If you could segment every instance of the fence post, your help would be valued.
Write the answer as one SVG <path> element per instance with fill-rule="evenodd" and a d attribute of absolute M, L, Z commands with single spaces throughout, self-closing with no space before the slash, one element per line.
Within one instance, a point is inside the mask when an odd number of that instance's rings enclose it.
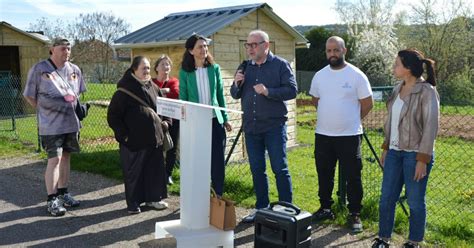
<path fill-rule="evenodd" d="M 377 154 L 365 132 L 364 131 L 363 136 L 367 143 L 380 169 L 383 171 L 384 168 L 383 167 Z M 406 216 L 409 216 L 409 214 L 404 204 L 404 201 L 408 199 L 407 198 L 406 195 L 400 196 L 398 202 Z"/>
<path fill-rule="evenodd" d="M 37 135 L 37 152 L 40 153 L 41 151 L 41 138 L 39 134 L 39 116 L 37 110 L 35 110 L 36 112 L 36 119 Z"/>

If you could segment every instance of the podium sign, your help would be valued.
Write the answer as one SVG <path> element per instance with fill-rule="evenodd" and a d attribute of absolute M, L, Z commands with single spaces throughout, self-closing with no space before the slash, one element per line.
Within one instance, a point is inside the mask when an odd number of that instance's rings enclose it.
<path fill-rule="evenodd" d="M 173 235 L 177 241 L 177 247 L 215 247 L 219 246 L 228 247 L 233 247 L 233 230 L 229 231 L 223 231 L 209 225 L 210 202 L 211 164 L 211 153 L 212 119 L 214 109 L 224 110 L 228 112 L 232 112 L 243 113 L 240 111 L 230 110 L 218 107 L 165 98 L 158 97 L 157 102 L 157 110 L 158 114 L 180 120 L 180 205 L 180 219 L 171 221 L 157 222 L 155 226 L 155 239 L 164 238 Z"/>
<path fill-rule="evenodd" d="M 160 115 L 169 117 L 175 119 L 180 120 L 184 120 L 185 115 L 184 112 L 184 108 L 185 106 L 181 103 L 167 100 L 167 98 L 158 97 L 157 100 L 157 113 Z"/>

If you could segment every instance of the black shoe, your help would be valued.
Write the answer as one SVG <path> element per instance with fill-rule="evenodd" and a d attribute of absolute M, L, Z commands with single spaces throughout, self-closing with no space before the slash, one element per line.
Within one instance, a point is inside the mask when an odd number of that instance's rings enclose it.
<path fill-rule="evenodd" d="M 362 232 L 363 229 L 362 224 L 360 217 L 360 214 L 356 213 L 354 213 L 349 215 L 349 225 L 352 230 L 353 233 L 358 233 Z"/>
<path fill-rule="evenodd" d="M 128 205 L 127 208 L 128 213 L 132 215 L 141 213 L 140 204 L 134 203 L 129 203 L 131 204 L 126 204 Z"/>
<path fill-rule="evenodd" d="M 173 185 L 174 183 L 172 179 L 172 176 L 170 176 L 169 175 L 167 184 L 169 185 Z"/>
<path fill-rule="evenodd" d="M 420 245 L 416 243 L 413 243 L 409 241 L 403 244 L 403 248 L 420 248 Z"/>
<path fill-rule="evenodd" d="M 335 218 L 335 215 L 333 211 L 330 209 L 325 209 L 321 208 L 314 213 L 313 214 L 313 221 L 317 221 L 316 222 L 329 219 L 332 220 L 336 219 Z"/>
<path fill-rule="evenodd" d="M 370 247 L 375 248 L 389 248 L 389 243 L 380 238 L 375 238 L 373 241 L 372 246 Z"/>
<path fill-rule="evenodd" d="M 254 223 L 256 215 L 257 210 L 255 209 L 251 211 L 250 214 L 249 214 L 243 218 L 241 222 L 244 223 Z"/>
<path fill-rule="evenodd" d="M 135 207 L 137 208 L 128 208 L 127 210 L 130 215 L 138 214 L 142 212 L 141 211 L 140 207 Z"/>

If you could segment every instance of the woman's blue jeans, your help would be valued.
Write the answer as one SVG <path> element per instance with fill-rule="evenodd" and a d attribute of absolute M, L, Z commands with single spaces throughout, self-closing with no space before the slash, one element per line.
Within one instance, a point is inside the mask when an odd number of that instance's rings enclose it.
<path fill-rule="evenodd" d="M 281 124 L 265 132 L 257 134 L 245 134 L 246 146 L 251 170 L 253 178 L 254 190 L 256 194 L 256 208 L 259 209 L 268 207 L 269 203 L 268 188 L 268 178 L 266 172 L 266 168 L 265 151 L 268 151 L 271 167 L 275 177 L 280 201 L 292 202 L 292 186 L 291 179 L 288 168 L 288 163 L 286 153 L 286 143 L 287 139 L 286 124 Z"/>
<path fill-rule="evenodd" d="M 416 152 L 397 151 L 390 149 L 387 153 L 384 164 L 383 180 L 379 205 L 379 237 L 384 238 L 390 238 L 393 230 L 396 205 L 400 195 L 403 185 L 405 185 L 405 191 L 410 211 L 409 224 L 409 240 L 419 242 L 423 241 L 426 221 L 426 205 L 425 201 L 427 182 L 433 163 L 433 159 L 427 165 L 427 175 L 418 182 L 413 179 L 417 162 L 416 157 Z"/>

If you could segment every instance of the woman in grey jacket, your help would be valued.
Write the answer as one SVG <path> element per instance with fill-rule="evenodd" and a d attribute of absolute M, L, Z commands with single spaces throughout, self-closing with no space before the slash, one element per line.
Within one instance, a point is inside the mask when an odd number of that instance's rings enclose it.
<path fill-rule="evenodd" d="M 388 117 L 384 127 L 385 138 L 382 146 L 383 150 L 381 161 L 384 168 L 380 202 L 379 203 L 379 237 L 375 239 L 372 247 L 388 247 L 394 223 L 395 207 L 404 184 L 410 210 L 409 227 L 409 238 L 403 247 L 419 247 L 419 243 L 423 241 L 426 219 L 426 208 L 425 199 L 427 183 L 430 171 L 433 165 L 433 154 L 435 139 L 438 131 L 439 119 L 439 96 L 435 88 L 436 82 L 434 72 L 434 61 L 425 58 L 419 51 L 409 49 L 398 52 L 393 71 L 395 77 L 403 81 L 396 86 L 387 102 Z M 426 68 L 427 80 L 422 78 L 424 64 Z"/>

